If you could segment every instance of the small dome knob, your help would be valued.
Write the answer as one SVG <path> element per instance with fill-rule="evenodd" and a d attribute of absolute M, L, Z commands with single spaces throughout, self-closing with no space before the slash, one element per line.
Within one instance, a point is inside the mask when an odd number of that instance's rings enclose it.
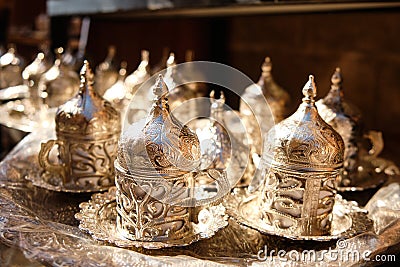
<path fill-rule="evenodd" d="M 262 72 L 265 76 L 265 74 L 270 74 L 272 70 L 272 62 L 270 58 L 271 57 L 266 57 L 263 63 L 261 68 Z"/>
<path fill-rule="evenodd" d="M 309 75 L 309 79 L 305 85 L 304 86 L 302 91 L 304 96 L 305 96 L 305 100 L 313 100 L 316 95 L 317 92 L 316 87 L 314 80 L 314 76 L 313 75 Z"/>
<path fill-rule="evenodd" d="M 332 86 L 336 86 L 339 87 L 342 83 L 342 79 L 341 70 L 338 66 L 332 76 L 331 80 Z"/>
<path fill-rule="evenodd" d="M 153 89 L 154 96 L 155 95 L 156 95 L 158 99 L 162 98 L 162 97 L 167 95 L 169 91 L 169 90 L 165 82 L 164 81 L 163 77 L 160 73 L 157 79 L 156 83 Z"/>

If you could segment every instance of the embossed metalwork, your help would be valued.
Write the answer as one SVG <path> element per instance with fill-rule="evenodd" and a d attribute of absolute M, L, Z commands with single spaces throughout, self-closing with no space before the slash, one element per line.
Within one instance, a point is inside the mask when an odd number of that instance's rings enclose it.
<path fill-rule="evenodd" d="M 243 121 L 249 134 L 249 138 L 253 149 L 257 154 L 261 155 L 263 140 L 262 136 L 268 132 L 274 125 L 282 120 L 287 116 L 288 110 L 288 106 L 290 99 L 289 94 L 278 85 L 275 82 L 271 73 L 272 69 L 272 63 L 270 58 L 266 57 L 261 67 L 262 73 L 257 84 L 254 84 L 246 88 L 242 96 L 240 104 L 240 113 L 243 117 Z M 264 104 L 266 99 L 268 106 Z M 243 101 L 244 98 L 247 102 Z"/>
<path fill-rule="evenodd" d="M 210 92 L 210 113 L 209 118 L 202 118 L 193 120 L 190 124 L 196 131 L 200 141 L 202 153 L 200 169 L 212 168 L 226 171 L 229 181 L 232 186 L 247 186 L 254 174 L 254 167 L 251 163 L 250 155 L 248 146 L 244 145 L 245 134 L 245 130 L 242 124 L 237 124 L 240 120 L 240 116 L 237 112 L 225 110 L 225 96 L 221 90 L 219 99 L 215 99 L 215 91 Z M 232 132 L 229 127 L 235 128 L 236 132 Z M 237 134 L 241 129 L 243 129 L 243 134 Z"/>
<path fill-rule="evenodd" d="M 147 213 L 143 213 L 144 218 L 139 221 L 139 216 L 137 223 L 143 223 L 142 226 L 137 228 L 144 231 L 137 234 L 147 236 L 147 239 L 132 239 L 128 238 L 118 229 L 119 223 L 118 223 L 120 211 L 116 200 L 117 190 L 114 186 L 108 192 L 94 195 L 91 200 L 80 204 L 81 211 L 74 216 L 80 221 L 79 228 L 90 233 L 95 239 L 109 242 L 121 247 L 142 247 L 150 249 L 155 249 L 179 246 L 185 246 L 199 240 L 212 237 L 219 230 L 228 225 L 228 217 L 225 213 L 225 209 L 221 204 L 214 206 L 200 209 L 197 213 L 197 219 L 198 223 L 190 222 L 188 216 L 180 216 L 181 210 L 177 210 L 177 207 L 169 207 L 169 210 L 163 210 L 157 214 L 149 208 Z M 161 225 L 161 221 L 151 215 L 158 215 L 157 218 L 167 213 L 171 214 L 168 223 L 172 225 L 167 231 L 174 231 L 174 238 L 161 238 L 155 241 L 151 237 L 154 233 L 162 230 L 157 228 Z M 148 205 L 147 201 L 149 194 L 139 203 L 135 203 L 140 205 L 144 204 Z M 185 221 L 185 224 L 178 226 L 178 230 L 174 229 L 179 223 Z M 158 203 L 153 203 L 153 209 L 157 209 L 156 207 Z M 139 208 L 133 205 L 132 209 Z"/>
<path fill-rule="evenodd" d="M 182 104 L 188 101 L 197 97 L 196 87 L 190 86 L 190 83 L 186 85 L 185 76 L 185 72 L 179 72 L 176 61 L 175 54 L 171 53 L 166 63 L 166 67 L 164 76 L 164 80 L 169 89 L 169 93 L 168 97 L 170 108 L 173 113 L 175 117 L 179 118 L 182 122 L 187 122 L 197 117 L 199 107 L 197 101 L 188 102 L 186 105 L 191 107 L 186 108 L 182 108 Z"/>
<path fill-rule="evenodd" d="M 170 112 L 167 98 L 168 88 L 160 74 L 153 89 L 155 97 L 152 109 L 146 120 L 130 125 L 127 131 L 123 133 L 119 144 L 117 160 L 115 164 L 116 176 L 117 228 L 118 233 L 126 239 L 137 242 L 157 242 L 187 245 L 196 239 L 193 235 L 192 223 L 196 205 L 211 205 L 222 195 L 218 192 L 212 196 L 197 200 L 195 185 L 196 181 L 205 178 L 215 180 L 217 184 L 216 190 L 223 191 L 218 185 L 225 186 L 219 182 L 226 180 L 224 172 L 213 169 L 202 171 L 198 170 L 200 162 L 200 148 L 198 137 L 186 125 L 182 125 Z"/>
<path fill-rule="evenodd" d="M 339 134 L 320 117 L 315 106 L 316 87 L 314 81 L 314 77 L 310 75 L 309 80 L 303 88 L 303 102 L 293 115 L 277 124 L 268 132 L 260 169 L 264 170 L 263 185 L 260 192 L 258 206 L 262 212 L 262 221 L 273 228 L 276 234 L 293 237 L 316 236 L 325 236 L 331 234 L 332 211 L 335 200 L 335 181 L 343 165 L 344 143 Z"/>
<path fill-rule="evenodd" d="M 276 235 L 296 240 L 304 240 L 325 241 L 342 238 L 349 238 L 362 233 L 370 231 L 373 227 L 373 221 L 367 217 L 367 211 L 359 208 L 357 202 L 347 201 L 339 195 L 335 195 L 335 200 L 330 202 L 329 205 L 332 205 L 331 219 L 331 223 L 329 227 L 329 232 L 326 232 L 322 235 L 310 235 L 305 232 L 300 233 L 285 231 L 281 231 L 282 225 L 277 226 L 273 223 L 280 223 L 280 221 L 272 223 L 266 222 L 263 218 L 263 211 L 259 208 L 260 200 L 257 195 L 250 194 L 244 189 L 238 188 L 223 201 L 227 209 L 227 213 L 234 218 L 238 222 L 261 232 L 262 233 Z M 291 209 L 294 214 L 298 204 L 288 199 L 286 202 L 283 201 L 279 204 Z M 297 221 L 286 214 L 282 213 L 274 213 L 286 218 L 298 227 L 302 227 Z"/>
<path fill-rule="evenodd" d="M 81 85 L 78 94 L 59 108 L 55 117 L 57 139 L 42 144 L 39 154 L 39 163 L 44 171 L 42 178 L 45 182 L 57 186 L 62 186 L 65 190 L 72 191 L 76 190 L 95 191 L 102 190 L 114 184 L 113 180 L 114 176 L 113 164 L 116 156 L 118 138 L 121 130 L 120 117 L 119 113 L 112 107 L 110 103 L 101 98 L 93 89 L 93 74 L 87 61 L 86 60 L 81 72 Z M 59 161 L 49 159 L 51 150 L 57 146 Z M 55 173 L 61 175 L 61 180 L 53 179 Z"/>
<path fill-rule="evenodd" d="M 206 157 L 212 162 L 206 162 L 206 166 L 203 168 L 214 168 L 223 170 L 227 169 L 230 163 L 232 151 L 230 136 L 226 128 L 225 129 L 226 125 L 224 121 L 224 111 L 225 97 L 223 91 L 220 91 L 220 99 L 215 99 L 215 93 L 213 90 L 210 94 L 211 107 L 210 108 L 210 124 L 209 129 L 211 137 L 214 142 L 213 143 L 214 147 L 210 147 L 207 152 L 201 156 Z"/>
<path fill-rule="evenodd" d="M 198 166 L 200 155 L 199 142 L 197 137 L 186 125 L 182 125 L 170 112 L 167 98 L 168 90 L 167 86 L 164 82 L 162 76 L 159 76 L 153 91 L 156 96 L 154 103 L 147 120 L 131 125 L 126 132 L 122 134 L 118 155 L 118 162 L 121 167 L 126 170 L 132 170 L 145 169 L 144 173 L 155 174 L 157 175 L 161 173 L 175 175 L 184 174 Z M 130 158 L 125 158 L 126 151 Z"/>
<path fill-rule="evenodd" d="M 107 266 L 111 267 L 153 265 L 218 266 L 222 264 L 233 265 L 269 265 L 271 261 L 257 260 L 257 255 L 264 255 L 265 249 L 278 251 L 283 250 L 287 252 L 293 251 L 299 254 L 305 250 L 316 250 L 319 265 L 362 264 L 359 259 L 352 259 L 342 262 L 323 253 L 330 249 L 336 250 L 335 241 L 327 242 L 315 242 L 292 240 L 269 234 L 263 234 L 250 228 L 237 224 L 233 219 L 229 219 L 229 225 L 217 232 L 212 238 L 203 239 L 188 246 L 156 250 L 148 250 L 134 247 L 125 249 L 113 246 L 108 242 L 100 242 L 89 235 L 79 230 L 77 220 L 72 216 L 80 210 L 78 206 L 82 201 L 88 202 L 88 207 L 93 207 L 97 212 L 96 218 L 114 218 L 113 221 L 101 220 L 90 223 L 97 232 L 108 232 L 111 238 L 115 237 L 110 229 L 115 229 L 116 210 L 107 208 L 107 199 L 102 195 L 95 200 L 90 200 L 90 194 L 61 194 L 33 186 L 23 178 L 27 175 L 40 176 L 39 169 L 32 169 L 32 162 L 37 159 L 40 144 L 44 138 L 52 138 L 51 131 L 33 132 L 25 137 L 0 164 L 0 242 L 15 247 L 23 252 L 24 256 L 50 266 Z M 349 213 L 350 207 L 343 209 L 344 213 L 353 219 L 364 231 L 351 238 L 343 240 L 347 243 L 347 249 L 360 252 L 369 251 L 372 259 L 376 254 L 397 254 L 399 250 L 400 236 L 400 188 L 398 183 L 400 176 L 390 175 L 392 183 L 379 190 L 366 206 L 368 216 L 374 220 L 374 227 L 370 228 L 370 220 L 365 221 L 365 214 Z M 304 266 L 304 260 L 293 258 L 278 258 L 276 255 L 267 259 L 285 265 Z M 218 211 L 205 211 L 204 216 L 223 223 Z M 0 246 L 0 259 L 7 259 L 10 249 Z M 338 252 L 347 255 L 347 251 L 339 250 Z M 227 205 L 227 213 L 232 212 Z M 382 168 L 382 175 L 386 171 Z M 196 216 L 201 219 L 203 215 Z M 114 201 L 110 205 L 116 205 Z M 236 205 L 234 211 L 238 211 Z"/>
<path fill-rule="evenodd" d="M 383 140 L 380 132 L 371 131 L 366 134 L 363 126 L 361 112 L 344 98 L 344 92 L 342 84 L 342 76 L 340 68 L 337 67 L 331 79 L 331 89 L 327 95 L 316 103 L 321 117 L 337 131 L 342 136 L 345 145 L 344 162 L 344 169 L 340 176 L 338 189 L 343 191 L 348 190 L 362 190 L 375 187 L 384 182 L 384 176 L 377 175 L 373 169 L 370 161 L 376 158 L 383 148 Z M 366 139 L 370 140 L 372 144 L 372 149 L 366 148 Z"/>
<path fill-rule="evenodd" d="M 56 59 L 53 66 L 41 76 L 38 84 L 38 88 L 39 96 L 43 105 L 50 108 L 57 107 L 63 104 L 77 93 L 79 89 L 79 78 L 77 74 L 72 70 L 68 67 L 63 64 L 61 59 L 63 51 L 62 47 L 56 50 Z"/>

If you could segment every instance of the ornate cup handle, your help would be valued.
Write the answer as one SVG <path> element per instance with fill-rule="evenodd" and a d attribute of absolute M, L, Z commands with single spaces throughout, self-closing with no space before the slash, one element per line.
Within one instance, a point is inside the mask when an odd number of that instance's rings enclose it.
<path fill-rule="evenodd" d="M 195 205 L 197 206 L 201 206 L 214 205 L 220 199 L 230 190 L 229 186 L 230 184 L 227 178 L 227 175 L 225 171 L 221 171 L 214 169 L 208 169 L 206 170 L 202 170 L 197 172 L 194 176 L 194 180 L 198 179 L 200 177 L 205 175 L 215 181 L 217 185 L 217 191 L 215 195 L 208 198 L 197 200 L 199 199 L 195 199 Z"/>
<path fill-rule="evenodd" d="M 369 139 L 372 145 L 371 149 L 368 152 L 368 154 L 372 157 L 376 157 L 380 154 L 383 149 L 384 145 L 382 134 L 382 132 L 372 130 L 364 134 L 364 138 Z"/>
<path fill-rule="evenodd" d="M 38 158 L 39 158 L 39 165 L 45 170 L 51 173 L 57 173 L 61 175 L 63 183 L 67 183 L 66 168 L 66 167 L 65 163 L 57 164 L 52 163 L 49 158 L 50 151 L 54 148 L 55 145 L 58 145 L 60 150 L 60 154 L 63 155 L 65 150 L 64 143 L 63 141 L 59 140 L 49 140 L 48 142 L 44 143 L 41 144 L 41 147 Z"/>

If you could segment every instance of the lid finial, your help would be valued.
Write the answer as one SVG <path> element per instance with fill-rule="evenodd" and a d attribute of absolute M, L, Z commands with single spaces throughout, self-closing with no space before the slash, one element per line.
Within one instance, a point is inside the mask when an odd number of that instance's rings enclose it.
<path fill-rule="evenodd" d="M 309 79 L 308 81 L 304 86 L 302 92 L 305 97 L 305 100 L 314 100 L 314 97 L 316 97 L 316 86 L 314 81 L 314 77 L 313 75 L 309 75 Z"/>
<path fill-rule="evenodd" d="M 169 91 L 167 86 L 164 81 L 163 76 L 160 74 L 159 74 L 155 85 L 153 89 L 154 96 L 155 95 L 156 95 L 158 99 L 159 99 L 165 96 Z"/>
<path fill-rule="evenodd" d="M 337 67 L 334 73 L 331 78 L 332 87 L 340 87 L 342 83 L 343 79 L 342 81 L 341 69 L 338 67 Z"/>
<path fill-rule="evenodd" d="M 270 74 L 272 70 L 272 62 L 270 58 L 270 57 L 266 56 L 261 68 L 263 74 L 265 75 L 267 75 L 265 74 L 270 75 Z"/>
<path fill-rule="evenodd" d="M 88 60 L 84 60 L 84 63 L 82 68 L 81 69 L 80 74 L 81 86 L 85 84 L 89 85 L 93 85 L 94 81 L 94 75 L 89 63 Z"/>

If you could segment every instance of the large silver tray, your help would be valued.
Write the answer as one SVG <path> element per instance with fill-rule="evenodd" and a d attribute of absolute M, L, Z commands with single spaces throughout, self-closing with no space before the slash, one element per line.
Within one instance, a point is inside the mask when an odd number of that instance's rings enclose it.
<path fill-rule="evenodd" d="M 56 108 L 53 108 L 46 111 L 40 112 L 33 107 L 29 99 L 18 100 L 10 101 L 4 104 L 0 105 L 0 124 L 15 129 L 25 132 L 31 132 L 45 128 L 54 128 L 54 119 L 56 111 Z"/>
<path fill-rule="evenodd" d="M 315 250 L 319 256 L 323 250 L 335 250 L 343 253 L 349 250 L 361 253 L 371 250 L 370 259 L 377 255 L 398 253 L 400 249 L 400 185 L 392 182 L 400 181 L 398 176 L 389 176 L 389 186 L 384 187 L 371 198 L 365 208 L 369 211 L 369 216 L 374 222 L 373 230 L 345 240 L 321 242 L 291 240 L 281 237 L 261 234 L 254 230 L 237 224 L 234 220 L 229 220 L 229 225 L 210 239 L 197 242 L 183 248 L 172 248 L 157 250 L 148 250 L 140 248 L 123 249 L 93 240 L 91 236 L 80 231 L 73 215 L 79 211 L 79 203 L 90 200 L 91 194 L 76 194 L 48 191 L 34 186 L 24 178 L 31 165 L 29 157 L 36 154 L 40 148 L 39 143 L 43 140 L 51 137 L 51 132 L 45 132 L 28 134 L 0 164 L 0 241 L 19 248 L 26 257 L 38 260 L 47 265 L 60 266 L 126 266 L 153 265 L 217 266 L 221 264 L 234 265 L 263 265 L 272 263 L 277 266 L 318 266 L 322 265 L 337 266 L 353 265 L 362 260 L 356 259 L 343 261 L 327 257 L 314 261 L 303 262 L 301 258 L 286 258 L 268 257 L 265 262 L 263 256 L 265 251 L 279 250 L 300 252 L 307 250 Z"/>

